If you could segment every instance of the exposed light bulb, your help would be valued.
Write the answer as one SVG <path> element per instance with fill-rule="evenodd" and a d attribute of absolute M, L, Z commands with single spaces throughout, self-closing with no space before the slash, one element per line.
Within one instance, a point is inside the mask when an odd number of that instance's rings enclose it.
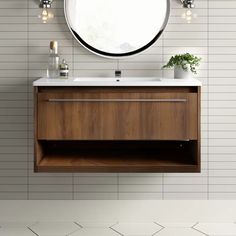
<path fill-rule="evenodd" d="M 182 18 L 186 20 L 188 22 L 186 23 L 191 23 L 193 18 L 196 18 L 197 16 L 195 13 L 194 15 L 190 9 L 186 9 L 182 15 Z"/>
<path fill-rule="evenodd" d="M 47 23 L 48 17 L 47 16 L 43 16 L 42 19 L 43 23 Z"/>
<path fill-rule="evenodd" d="M 42 16 L 48 16 L 48 11 L 45 9 L 43 9 L 42 14 Z"/>
<path fill-rule="evenodd" d="M 190 16 L 186 17 L 186 19 L 188 24 L 191 23 L 192 18 L 193 17 Z"/>
<path fill-rule="evenodd" d="M 181 17 L 187 21 L 187 23 L 191 23 L 192 19 L 197 17 L 197 15 L 193 13 L 191 9 L 195 8 L 194 1 L 195 0 L 179 0 L 182 2 L 182 6 L 184 9 L 184 11 L 181 16 L 183 16 Z"/>
<path fill-rule="evenodd" d="M 187 16 L 191 16 L 192 14 L 192 12 L 189 8 L 186 12 L 186 13 Z"/>
<path fill-rule="evenodd" d="M 43 23 L 47 23 L 48 21 L 49 20 L 53 18 L 54 17 L 53 12 L 52 14 L 49 10 L 48 12 L 48 9 L 44 8 L 42 11 L 42 12 L 38 17 L 42 19 Z"/>

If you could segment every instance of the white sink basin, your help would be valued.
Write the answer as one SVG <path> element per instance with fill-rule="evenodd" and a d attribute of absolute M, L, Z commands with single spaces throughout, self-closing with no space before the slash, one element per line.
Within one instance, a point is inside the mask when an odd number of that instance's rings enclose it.
<path fill-rule="evenodd" d="M 96 87 L 94 86 L 101 87 L 123 87 L 130 87 L 134 86 L 136 87 L 140 86 L 140 87 L 165 86 L 202 86 L 201 82 L 195 79 L 171 79 L 167 78 L 149 77 L 123 77 L 119 78 L 111 77 L 81 77 L 73 78 L 75 77 L 71 77 L 67 79 L 58 79 L 42 78 L 36 81 L 34 81 L 33 85 L 36 86 L 87 86 Z"/>
<path fill-rule="evenodd" d="M 161 81 L 161 79 L 156 77 L 120 77 L 122 78 L 114 77 L 82 77 L 80 78 L 76 78 L 75 77 L 74 82 L 150 82 Z"/>

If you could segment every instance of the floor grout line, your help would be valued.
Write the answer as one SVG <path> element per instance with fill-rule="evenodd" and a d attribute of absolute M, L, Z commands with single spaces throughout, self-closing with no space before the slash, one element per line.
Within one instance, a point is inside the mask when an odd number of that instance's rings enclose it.
<path fill-rule="evenodd" d="M 84 228 L 82 225 L 77 222 L 72 222 L 77 225 L 81 228 Z"/>
<path fill-rule="evenodd" d="M 211 236 L 195 228 L 195 226 L 196 226 L 200 223 L 198 222 L 193 226 L 191 228 L 196 231 L 205 235 L 206 236 Z"/>
<path fill-rule="evenodd" d="M 27 227 L 29 230 L 37 236 L 41 236 L 35 232 L 29 227 Z"/>
<path fill-rule="evenodd" d="M 118 231 L 111 227 L 108 228 L 110 229 L 118 234 L 122 236 L 126 236 L 122 234 Z"/>
<path fill-rule="evenodd" d="M 160 229 L 151 236 L 154 236 L 160 232 L 161 231 L 165 229 L 166 227 L 156 222 L 152 222 L 155 224 L 161 227 L 161 229 Z"/>

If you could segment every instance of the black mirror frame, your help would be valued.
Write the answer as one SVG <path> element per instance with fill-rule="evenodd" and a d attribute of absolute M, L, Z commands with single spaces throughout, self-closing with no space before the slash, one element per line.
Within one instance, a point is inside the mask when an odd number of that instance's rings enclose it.
<path fill-rule="evenodd" d="M 109 58 L 117 59 L 127 57 L 138 54 L 144 51 L 154 44 L 158 39 L 161 35 L 166 27 L 169 19 L 170 13 L 170 0 L 166 0 L 167 2 L 167 12 L 165 18 L 165 19 L 160 30 L 157 34 L 149 43 L 142 47 L 136 50 L 130 52 L 124 53 L 120 53 L 118 54 L 114 53 L 110 53 L 99 50 L 93 47 L 87 43 L 71 28 L 69 24 L 68 19 L 66 12 L 66 1 L 68 0 L 64 0 L 64 12 L 67 24 L 72 34 L 77 41 L 88 50 L 97 55 L 98 55 Z"/>

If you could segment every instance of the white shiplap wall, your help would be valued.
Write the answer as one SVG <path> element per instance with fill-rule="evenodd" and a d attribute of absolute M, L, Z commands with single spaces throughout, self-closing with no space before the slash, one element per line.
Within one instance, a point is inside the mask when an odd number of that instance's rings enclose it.
<path fill-rule="evenodd" d="M 120 61 L 101 58 L 90 53 L 83 48 L 74 40 L 67 27 L 64 17 L 62 0 L 54 0 L 53 7 L 55 17 L 50 23 L 44 24 L 36 17 L 40 12 L 36 0 L 0 0 L 0 199 L 231 199 L 236 199 L 236 82 L 235 78 L 236 72 L 236 0 L 196 0 L 196 8 L 193 12 L 198 15 L 189 25 L 180 17 L 183 10 L 177 0 L 172 0 L 172 8 L 169 23 L 161 39 L 152 47 L 140 55 Z M 51 39 L 59 40 L 61 56 L 69 62 L 72 76 L 113 76 L 115 69 L 119 66 L 124 76 L 173 76 L 173 72 L 160 70 L 163 63 L 174 53 L 189 52 L 199 55 L 203 58 L 197 77 L 203 82 L 202 95 L 202 172 L 198 174 L 104 174 L 44 174 L 33 173 L 33 116 L 32 81 L 45 74 L 48 54 L 48 44 Z"/>

